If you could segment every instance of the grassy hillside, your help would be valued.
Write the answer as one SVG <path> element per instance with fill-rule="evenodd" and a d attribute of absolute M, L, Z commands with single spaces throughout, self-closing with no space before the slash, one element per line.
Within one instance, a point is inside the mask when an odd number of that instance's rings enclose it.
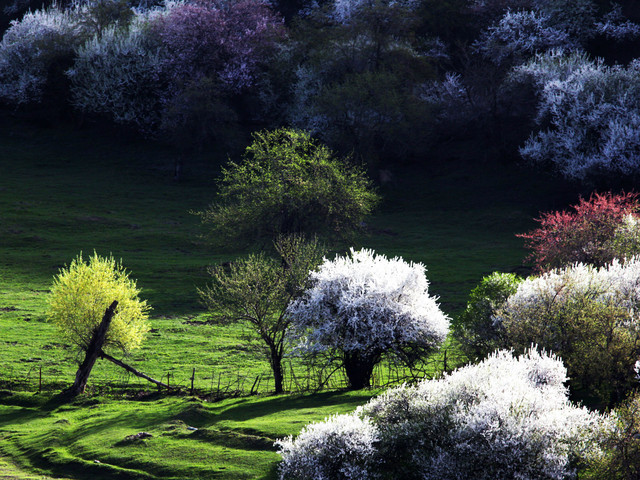
<path fill-rule="evenodd" d="M 334 413 L 352 410 L 375 392 L 349 393 L 341 392 L 269 397 L 268 366 L 257 347 L 244 338 L 242 327 L 205 326 L 195 290 L 206 283 L 206 265 L 223 262 L 243 252 L 213 251 L 199 241 L 198 219 L 187 212 L 203 208 L 213 198 L 216 172 L 226 156 L 212 151 L 188 162 L 181 182 L 172 181 L 173 152 L 156 145 L 132 140 L 110 132 L 89 130 L 44 130 L 3 119 L 0 127 L 0 389 L 0 455 L 23 467 L 44 474 L 82 478 L 273 478 L 277 456 L 272 445 L 275 438 L 298 432 L 302 425 Z M 432 286 L 446 312 L 454 316 L 463 306 L 469 290 L 486 274 L 494 270 L 510 271 L 522 268 L 522 242 L 513 235 L 533 227 L 532 217 L 542 210 L 565 207 L 578 196 L 567 184 L 514 166 L 480 162 L 452 150 L 425 160 L 425 164 L 394 168 L 392 182 L 380 187 L 384 202 L 356 246 L 367 246 L 386 254 L 426 263 Z M 51 393 L 72 381 L 78 355 L 57 338 L 55 330 L 46 321 L 46 294 L 53 275 L 80 252 L 94 252 L 122 259 L 153 308 L 151 333 L 142 349 L 126 360 L 156 377 L 187 386 L 195 367 L 195 390 L 216 397 L 225 390 L 246 389 L 258 379 L 261 396 L 212 402 L 191 397 L 157 396 L 145 385 L 106 363 L 99 363 L 92 374 L 88 396 L 69 406 L 51 403 Z M 146 440 L 123 441 L 125 437 L 145 430 L 154 436 Z M 296 388 L 291 375 L 284 385 Z"/>

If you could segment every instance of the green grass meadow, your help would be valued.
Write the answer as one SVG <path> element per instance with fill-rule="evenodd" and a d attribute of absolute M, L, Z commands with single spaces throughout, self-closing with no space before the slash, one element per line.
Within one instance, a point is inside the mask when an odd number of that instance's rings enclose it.
<path fill-rule="evenodd" d="M 351 411 L 380 390 L 348 392 L 336 387 L 325 391 L 272 396 L 268 381 L 269 367 L 258 344 L 248 341 L 244 327 L 208 325 L 195 289 L 207 283 L 206 267 L 244 254 L 232 246 L 217 252 L 201 241 L 199 219 L 188 212 L 204 208 L 214 198 L 216 174 L 227 156 L 220 152 L 203 153 L 185 163 L 184 177 L 178 183 L 171 178 L 175 152 L 154 143 L 135 140 L 111 130 L 33 127 L 5 117 L 0 122 L 0 478 L 263 479 L 275 479 L 278 459 L 273 441 L 298 432 L 304 425 L 333 414 Z M 463 147 L 452 148 L 450 153 L 425 159 L 423 164 L 393 168 L 393 181 L 379 187 L 384 201 L 355 245 L 426 264 L 433 294 L 439 295 L 442 308 L 453 318 L 464 306 L 469 291 L 490 271 L 521 271 L 526 253 L 515 234 L 531 229 L 539 211 L 563 208 L 577 200 L 577 190 L 563 182 L 515 165 L 473 160 Z M 54 394 L 72 382 L 79 358 L 76 351 L 59 339 L 54 328 L 46 322 L 46 298 L 53 276 L 79 253 L 96 253 L 120 258 L 152 307 L 151 332 L 142 347 L 125 360 L 153 377 L 183 386 L 181 395 L 168 394 L 101 360 L 94 367 L 87 393 L 70 404 L 56 403 Z M 293 358 L 287 361 L 287 390 L 305 390 L 301 365 Z M 124 438 L 145 431 L 153 436 L 132 441 Z M 390 380 L 391 373 L 379 372 L 381 384 Z M 236 391 L 260 393 L 234 397 Z M 196 395 L 189 395 L 192 374 Z"/>

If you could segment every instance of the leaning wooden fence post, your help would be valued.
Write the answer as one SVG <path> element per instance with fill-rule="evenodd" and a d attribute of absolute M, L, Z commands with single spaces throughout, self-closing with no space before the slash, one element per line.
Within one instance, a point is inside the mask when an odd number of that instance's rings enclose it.
<path fill-rule="evenodd" d="M 254 390 L 254 389 L 258 383 L 260 378 L 260 375 L 258 375 L 255 380 L 251 388 L 249 396 L 250 395 L 252 395 Z"/>
<path fill-rule="evenodd" d="M 194 366 L 191 378 L 191 382 L 190 395 L 193 395 L 194 393 L 194 384 L 195 374 L 196 370 Z"/>
<path fill-rule="evenodd" d="M 84 360 L 78 369 L 75 380 L 72 386 L 62 392 L 63 394 L 74 397 L 84 392 L 91 371 L 96 361 L 100 356 L 109 326 L 117 308 L 118 302 L 114 301 L 105 311 L 102 321 L 94 332 L 86 352 Z"/>

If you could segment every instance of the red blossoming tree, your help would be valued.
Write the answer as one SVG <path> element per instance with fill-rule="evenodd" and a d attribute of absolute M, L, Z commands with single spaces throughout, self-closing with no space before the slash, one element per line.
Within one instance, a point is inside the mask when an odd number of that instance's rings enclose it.
<path fill-rule="evenodd" d="M 558 211 L 542 213 L 536 221 L 540 223 L 540 227 L 527 233 L 517 235 L 527 240 L 526 247 L 532 250 L 530 257 L 539 272 L 579 262 L 599 266 L 603 266 L 615 258 L 623 258 L 640 253 L 640 202 L 636 193 L 623 193 L 615 195 L 608 192 L 603 194 L 593 193 L 588 200 L 581 198 L 578 204 L 573 206 L 571 211 Z"/>

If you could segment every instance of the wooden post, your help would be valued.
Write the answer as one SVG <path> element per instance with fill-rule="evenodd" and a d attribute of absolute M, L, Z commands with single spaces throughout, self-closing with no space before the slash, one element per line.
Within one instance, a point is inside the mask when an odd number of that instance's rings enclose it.
<path fill-rule="evenodd" d="M 63 391 L 63 395 L 74 397 L 84 392 L 91 371 L 96 361 L 99 357 L 104 343 L 109 326 L 117 308 L 118 302 L 114 301 L 105 311 L 102 321 L 96 329 L 87 348 L 84 360 L 78 369 L 74 383 L 71 387 Z"/>
<path fill-rule="evenodd" d="M 40 364 L 39 371 L 39 384 L 38 393 L 40 393 L 42 389 L 42 367 Z"/>
<path fill-rule="evenodd" d="M 250 395 L 252 395 L 255 387 L 259 380 L 260 376 L 261 375 L 258 375 L 255 380 L 251 388 L 249 396 Z"/>
<path fill-rule="evenodd" d="M 195 374 L 196 370 L 194 366 L 191 378 L 191 382 L 190 395 L 193 395 L 194 391 L 194 384 Z"/>

